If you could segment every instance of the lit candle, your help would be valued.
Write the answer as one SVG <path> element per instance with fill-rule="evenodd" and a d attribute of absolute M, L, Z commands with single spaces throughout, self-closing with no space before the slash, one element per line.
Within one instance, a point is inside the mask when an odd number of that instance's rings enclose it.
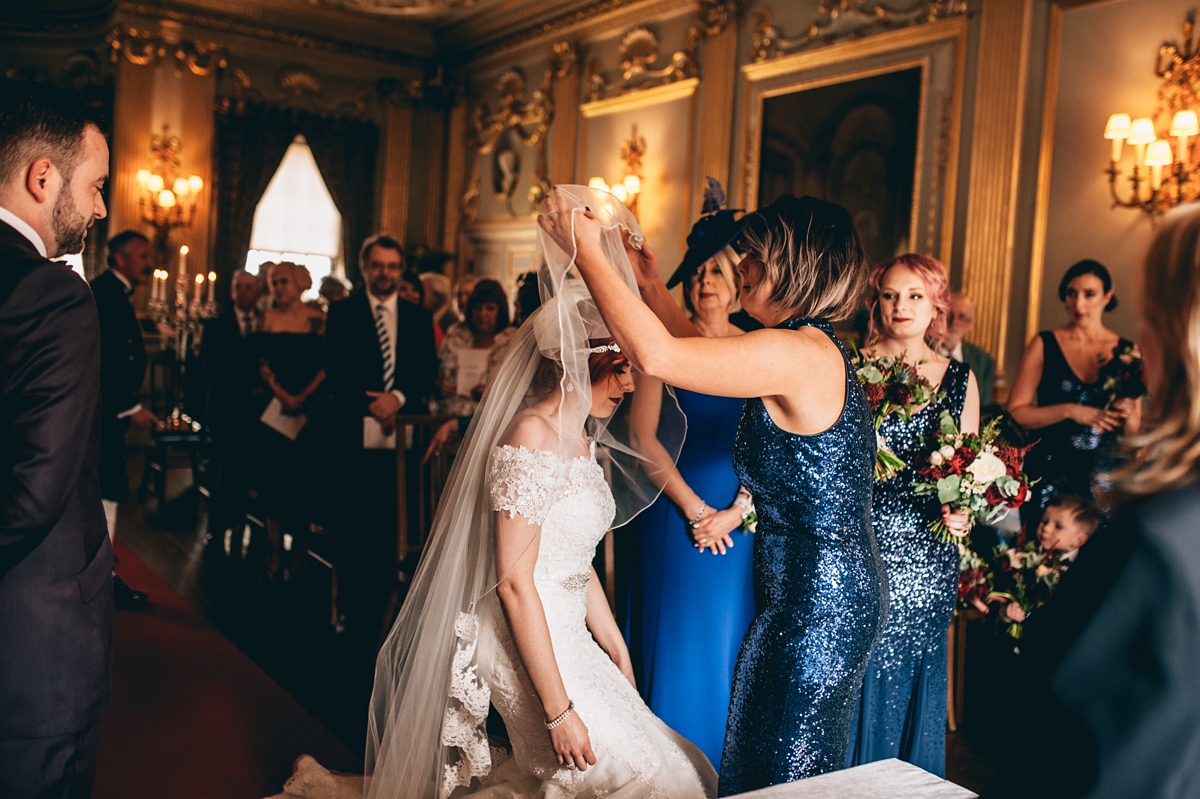
<path fill-rule="evenodd" d="M 187 256 L 190 251 L 187 245 L 180 246 L 179 255 L 179 260 L 178 273 L 180 282 L 185 281 L 187 272 L 186 266 L 187 260 Z"/>
<path fill-rule="evenodd" d="M 157 301 L 161 299 L 160 297 L 162 284 L 162 271 L 158 269 L 155 269 L 153 275 L 152 292 L 151 299 Z"/>
<path fill-rule="evenodd" d="M 198 304 L 201 300 L 202 286 L 204 282 L 204 276 L 202 273 L 198 273 L 195 277 L 195 284 L 194 301 Z"/>
<path fill-rule="evenodd" d="M 216 277 L 216 273 L 210 271 L 208 274 L 208 287 L 207 302 L 211 305 L 214 301 L 214 296 Z"/>

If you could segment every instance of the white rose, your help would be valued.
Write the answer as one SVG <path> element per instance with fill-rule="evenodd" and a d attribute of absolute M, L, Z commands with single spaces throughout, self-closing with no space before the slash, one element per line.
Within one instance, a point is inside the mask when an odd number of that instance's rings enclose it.
<path fill-rule="evenodd" d="M 1007 474 L 1007 468 L 1001 460 L 991 453 L 983 452 L 978 455 L 967 470 L 979 483 L 984 484 L 992 483 Z"/>
<path fill-rule="evenodd" d="M 945 461 L 940 451 L 934 451 L 930 456 L 930 465 L 937 467 L 942 466 Z"/>
<path fill-rule="evenodd" d="M 942 457 L 944 461 L 947 461 L 953 457 L 955 453 L 955 448 L 951 446 L 947 445 L 940 448 L 938 452 Z"/>

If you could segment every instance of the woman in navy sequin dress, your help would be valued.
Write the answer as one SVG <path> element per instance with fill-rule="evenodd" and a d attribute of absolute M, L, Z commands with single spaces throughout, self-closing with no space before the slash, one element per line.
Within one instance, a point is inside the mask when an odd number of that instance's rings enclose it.
<path fill-rule="evenodd" d="M 929 526 L 944 514 L 935 497 L 914 494 L 915 472 L 910 468 L 874 488 L 872 523 L 890 588 L 887 621 L 868 665 L 851 734 L 847 765 L 852 766 L 890 758 L 899 758 L 944 777 L 948 668 L 948 628 L 957 597 L 959 563 L 956 544 L 940 542 Z M 978 432 L 980 409 L 978 387 L 967 365 L 937 354 L 936 346 L 945 335 L 950 296 L 944 265 L 930 257 L 909 254 L 885 261 L 872 272 L 868 307 L 870 312 L 868 356 L 903 355 L 944 395 L 904 421 L 897 414 L 886 417 L 879 432 L 891 450 L 910 466 L 928 455 L 943 411 L 948 411 L 964 432 Z M 959 513 L 944 515 L 953 531 L 964 532 L 967 518 Z"/>
<path fill-rule="evenodd" d="M 599 244 L 599 225 L 585 209 L 572 210 L 572 189 L 553 189 L 538 222 L 566 252 L 576 252 L 575 262 L 615 339 L 638 369 L 673 386 L 710 395 L 747 398 L 734 451 L 735 469 L 759 508 L 754 563 L 759 612 L 746 636 L 736 667 L 719 792 L 730 795 L 842 768 L 855 699 L 887 606 L 882 567 L 869 521 L 875 438 L 868 404 L 829 322 L 850 317 L 856 310 L 868 269 L 862 245 L 846 210 L 814 198 L 783 197 L 747 217 L 740 244 L 746 255 L 739 264 L 741 305 L 766 328 L 735 337 L 700 338 L 660 280 L 656 259 L 636 242 L 627 245 L 645 305 L 606 266 Z M 720 608 L 697 608 L 698 623 Z"/>
<path fill-rule="evenodd" d="M 1065 327 L 1040 333 L 1028 345 L 1006 406 L 1013 419 L 1030 431 L 1030 441 L 1039 440 L 1025 460 L 1024 468 L 1031 478 L 1038 478 L 1029 501 L 1022 508 L 1022 520 L 1036 525 L 1049 498 L 1063 493 L 1093 498 L 1096 476 L 1113 467 L 1118 436 L 1137 434 L 1141 417 L 1141 399 L 1119 399 L 1114 402 L 1103 388 L 1100 369 L 1113 359 L 1116 350 L 1133 344 L 1104 327 L 1102 314 L 1117 307 L 1110 274 L 1099 262 L 1084 260 L 1072 266 L 1060 281 L 1059 294 L 1071 319 Z"/>

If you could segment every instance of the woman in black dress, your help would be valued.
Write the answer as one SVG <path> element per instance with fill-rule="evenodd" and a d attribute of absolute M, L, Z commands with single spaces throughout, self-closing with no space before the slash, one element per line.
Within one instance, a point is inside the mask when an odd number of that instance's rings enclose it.
<path fill-rule="evenodd" d="M 1109 271 L 1097 261 L 1085 260 L 1073 265 L 1060 281 L 1059 294 L 1071 319 L 1064 327 L 1039 333 L 1028 345 L 1006 407 L 1014 420 L 1030 431 L 1030 440 L 1039 440 L 1026 458 L 1025 467 L 1031 477 L 1040 478 L 1022 512 L 1023 521 L 1037 522 L 1048 499 L 1065 493 L 1092 499 L 1096 475 L 1113 467 L 1118 436 L 1137 433 L 1141 417 L 1141 399 L 1114 399 L 1103 387 L 1102 368 L 1114 358 L 1117 351 L 1134 345 L 1103 325 L 1103 314 L 1117 306 Z"/>

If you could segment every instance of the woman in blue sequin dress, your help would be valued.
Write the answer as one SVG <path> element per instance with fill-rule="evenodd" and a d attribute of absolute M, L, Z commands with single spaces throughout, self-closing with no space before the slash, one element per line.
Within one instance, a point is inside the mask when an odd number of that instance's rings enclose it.
<path fill-rule="evenodd" d="M 700 338 L 660 280 L 657 261 L 636 241 L 627 245 L 645 305 L 607 267 L 599 242 L 599 226 L 577 197 L 596 197 L 583 189 L 555 187 L 538 222 L 574 260 L 611 333 L 638 370 L 685 390 L 746 399 L 734 452 L 735 470 L 755 500 L 759 517 L 754 563 L 759 612 L 746 635 L 736 667 L 719 792 L 727 796 L 842 768 L 854 702 L 887 606 L 882 567 L 869 521 L 875 438 L 869 407 L 830 323 L 854 314 L 869 270 L 861 242 L 845 209 L 816 199 L 785 196 L 747 217 L 740 244 L 746 255 L 739 264 L 741 305 L 766 328 L 735 337 Z M 717 608 L 697 608 L 697 624 Z"/>
<path fill-rule="evenodd" d="M 946 514 L 934 496 L 917 496 L 912 488 L 917 475 L 910 467 L 886 482 L 875 484 L 871 519 L 888 579 L 889 606 L 886 624 L 868 665 L 850 738 L 847 766 L 891 758 L 901 759 L 944 777 L 948 668 L 948 628 L 957 597 L 959 562 L 956 544 L 939 541 L 929 526 L 943 516 L 954 532 L 965 532 L 967 519 L 962 514 Z M 964 432 L 978 432 L 980 409 L 978 387 L 967 365 L 937 354 L 936 347 L 945 334 L 951 294 L 944 265 L 929 257 L 910 254 L 884 261 L 872 273 L 869 299 L 869 356 L 905 356 L 943 396 L 905 420 L 894 414 L 885 419 L 879 432 L 890 449 L 910 466 L 929 455 L 943 411 L 948 411 Z"/>
<path fill-rule="evenodd" d="M 1056 495 L 1071 494 L 1092 499 L 1097 475 L 1113 467 L 1119 435 L 1136 435 L 1141 421 L 1141 399 L 1119 399 L 1115 401 L 1103 387 L 1101 368 L 1112 360 L 1116 351 L 1133 344 L 1104 327 L 1102 314 L 1117 307 L 1109 271 L 1099 262 L 1084 260 L 1072 266 L 1063 276 L 1058 291 L 1071 320 L 1064 328 L 1039 333 L 1028 345 L 1006 406 L 1013 419 L 1030 431 L 1029 440 L 1038 440 L 1023 464 L 1031 478 L 1037 478 L 1029 501 L 1022 508 L 1022 521 L 1036 525 L 1047 502 Z"/>

